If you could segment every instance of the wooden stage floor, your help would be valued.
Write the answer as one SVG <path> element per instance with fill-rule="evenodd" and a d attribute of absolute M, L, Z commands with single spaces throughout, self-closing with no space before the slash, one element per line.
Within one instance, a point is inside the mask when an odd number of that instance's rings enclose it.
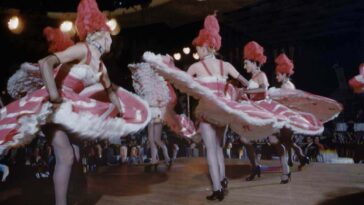
<path fill-rule="evenodd" d="M 162 165 L 157 173 L 143 173 L 142 170 L 132 170 L 122 171 L 118 168 L 105 170 L 103 174 L 89 178 L 89 190 L 96 193 L 102 193 L 102 196 L 96 204 L 101 205 L 133 204 L 150 205 L 188 204 L 192 205 L 209 204 L 213 203 L 234 205 L 249 204 L 288 204 L 286 205 L 295 204 L 309 205 L 320 204 L 334 204 L 343 200 L 347 204 L 359 203 L 364 205 L 364 165 L 346 164 L 328 164 L 314 163 L 307 166 L 300 173 L 293 167 L 292 179 L 291 183 L 285 185 L 279 184 L 280 180 L 280 173 L 264 173 L 258 180 L 250 182 L 243 180 L 248 173 L 249 167 L 246 163 L 236 160 L 226 160 L 227 175 L 230 179 L 229 190 L 228 194 L 223 202 L 210 202 L 205 199 L 206 195 L 210 194 L 210 183 L 207 170 L 207 165 L 204 158 L 190 158 L 188 159 L 181 159 L 176 162 L 170 171 L 166 171 Z M 264 161 L 262 164 L 273 166 L 278 165 L 278 161 Z M 349 203 L 350 199 L 355 202 Z"/>
<path fill-rule="evenodd" d="M 244 180 L 250 169 L 246 161 L 232 160 L 226 160 L 226 167 L 227 175 L 230 180 L 228 194 L 222 202 L 212 201 L 206 201 L 205 196 L 211 193 L 207 165 L 204 158 L 182 158 L 175 162 L 171 170 L 166 170 L 165 166 L 161 165 L 157 172 L 145 173 L 142 166 L 125 166 L 103 167 L 96 173 L 87 175 L 87 185 L 77 190 L 82 194 L 77 194 L 73 184 L 70 193 L 70 204 L 125 205 L 169 205 L 173 204 L 180 205 L 220 204 L 237 205 L 247 204 L 262 205 L 278 204 L 283 205 L 349 205 L 364 204 L 364 164 L 330 164 L 312 163 L 304 168 L 303 171 L 297 171 L 297 164 L 292 170 L 292 181 L 288 184 L 280 185 L 280 175 L 274 167 L 278 166 L 278 161 L 263 161 L 262 164 L 271 168 L 269 172 L 263 172 L 260 179 L 249 182 Z M 52 188 L 49 182 L 41 186 L 37 181 L 34 187 L 42 186 L 32 194 L 29 188 L 18 187 L 18 194 L 5 198 L 1 196 L 4 190 L 0 194 L 0 204 L 53 204 Z M 40 199 L 43 195 L 44 199 Z"/>

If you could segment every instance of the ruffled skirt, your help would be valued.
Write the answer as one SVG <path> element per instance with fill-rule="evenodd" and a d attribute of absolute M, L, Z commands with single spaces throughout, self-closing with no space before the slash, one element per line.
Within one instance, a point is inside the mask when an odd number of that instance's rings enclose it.
<path fill-rule="evenodd" d="M 148 123 L 150 119 L 150 111 L 147 103 L 137 96 L 120 87 L 116 88 L 116 93 L 123 107 L 124 113 L 123 117 L 118 117 L 118 112 L 115 106 L 109 102 L 107 94 L 101 84 L 96 84 L 86 88 L 80 94 L 65 89 L 59 90 L 64 101 L 57 110 L 53 111 L 51 103 L 48 101 L 49 97 L 47 90 L 42 88 L 22 98 L 11 103 L 0 110 L 0 152 L 8 148 L 29 143 L 40 129 L 41 125 L 48 123 L 59 124 L 68 131 L 82 138 L 87 138 L 91 139 L 100 138 L 116 139 L 138 131 L 144 128 Z"/>

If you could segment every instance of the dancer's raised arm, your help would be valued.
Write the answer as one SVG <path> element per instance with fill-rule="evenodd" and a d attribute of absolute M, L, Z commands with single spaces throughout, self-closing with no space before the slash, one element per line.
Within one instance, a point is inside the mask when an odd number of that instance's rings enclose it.
<path fill-rule="evenodd" d="M 49 55 L 42 59 L 38 61 L 40 71 L 46 87 L 49 93 L 50 97 L 50 101 L 54 103 L 58 103 L 62 102 L 61 96 L 60 95 L 57 90 L 56 83 L 54 77 L 54 73 L 53 69 L 59 64 L 62 64 L 71 62 L 75 61 L 79 61 L 85 57 L 86 51 L 85 47 L 81 44 L 76 44 L 66 49 L 66 50 Z"/>

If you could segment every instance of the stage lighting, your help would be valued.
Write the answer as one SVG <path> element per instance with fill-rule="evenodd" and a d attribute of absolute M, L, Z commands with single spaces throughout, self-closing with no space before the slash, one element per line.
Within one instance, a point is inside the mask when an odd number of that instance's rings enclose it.
<path fill-rule="evenodd" d="M 173 56 L 176 61 L 177 59 L 177 61 L 181 59 L 181 54 L 179 53 L 175 53 Z"/>
<path fill-rule="evenodd" d="M 117 21 L 115 21 L 117 20 L 113 18 L 107 21 L 108 28 L 109 27 L 111 31 L 112 36 L 113 35 L 117 35 L 120 31 L 120 27 Z"/>
<path fill-rule="evenodd" d="M 21 32 L 23 29 L 23 25 L 21 19 L 17 16 L 13 16 L 9 19 L 8 23 L 8 27 L 10 31 L 17 34 L 21 33 Z"/>
<path fill-rule="evenodd" d="M 114 4 L 115 8 L 128 8 L 133 7 L 139 5 L 143 8 L 145 8 L 149 7 L 149 6 L 152 1 L 153 0 L 114 0 Z"/>
<path fill-rule="evenodd" d="M 117 25 L 117 22 L 114 18 L 109 20 L 108 19 L 107 24 L 111 31 L 116 29 Z"/>
<path fill-rule="evenodd" d="M 197 60 L 199 59 L 199 55 L 197 53 L 193 53 L 193 58 Z"/>
<path fill-rule="evenodd" d="M 18 28 L 19 24 L 19 18 L 16 16 L 14 16 L 10 18 L 8 22 L 8 27 L 10 30 L 14 30 Z"/>
<path fill-rule="evenodd" d="M 70 32 L 73 28 L 73 23 L 70 21 L 64 21 L 60 26 L 60 30 L 63 32 Z"/>
<path fill-rule="evenodd" d="M 187 47 L 183 48 L 183 50 L 184 54 L 188 55 L 190 53 L 191 49 L 188 47 Z"/>

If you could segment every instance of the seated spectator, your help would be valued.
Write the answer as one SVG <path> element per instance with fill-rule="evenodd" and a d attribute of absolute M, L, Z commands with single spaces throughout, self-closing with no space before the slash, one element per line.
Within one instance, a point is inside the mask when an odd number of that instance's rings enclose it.
<path fill-rule="evenodd" d="M 4 182 L 5 182 L 5 181 L 9 174 L 9 167 L 5 164 L 3 164 L 3 159 L 4 161 L 6 154 L 7 156 L 7 151 L 4 151 L 6 152 L 2 154 L 4 155 L 0 155 L 0 171 L 2 174 L 1 181 Z"/>
<path fill-rule="evenodd" d="M 36 177 L 37 179 L 44 178 L 48 178 L 50 175 L 49 168 L 47 164 L 43 159 L 39 158 L 36 164 Z"/>
<path fill-rule="evenodd" d="M 95 171 L 96 171 L 97 163 L 97 159 L 98 159 L 96 151 L 96 147 L 92 146 L 89 146 L 87 150 L 86 161 L 86 166 L 88 170 L 92 172 Z"/>
<path fill-rule="evenodd" d="M 324 145 L 320 143 L 320 138 L 321 137 L 317 136 L 314 138 L 314 142 L 317 146 L 319 150 L 320 151 L 325 149 Z"/>
<path fill-rule="evenodd" d="M 118 163 L 116 159 L 116 157 L 115 150 L 113 145 L 109 145 L 106 149 L 106 164 L 110 166 L 111 165 L 116 165 Z"/>
<path fill-rule="evenodd" d="M 247 159 L 245 152 L 246 154 L 246 150 L 244 146 L 241 146 L 239 150 L 238 151 L 238 159 L 244 160 Z"/>
<path fill-rule="evenodd" d="M 228 142 L 225 149 L 225 154 L 226 158 L 231 159 L 232 158 L 231 154 L 232 150 L 232 146 L 233 147 L 231 142 Z"/>
<path fill-rule="evenodd" d="M 179 148 L 178 144 L 173 144 L 173 155 L 172 160 L 175 160 L 177 157 L 179 150 Z"/>
<path fill-rule="evenodd" d="M 312 136 L 311 138 L 310 136 L 306 138 L 307 142 L 307 144 L 304 148 L 304 152 L 306 156 L 310 158 L 310 160 L 316 161 L 318 153 L 319 153 L 319 149 L 317 145 L 314 142 L 312 138 Z"/>
<path fill-rule="evenodd" d="M 140 164 L 140 158 L 138 154 L 138 151 L 136 146 L 133 146 L 131 149 L 129 158 L 128 159 L 128 164 L 133 165 Z"/>
<path fill-rule="evenodd" d="M 1 181 L 4 182 L 5 182 L 6 179 L 9 174 L 9 170 L 8 166 L 4 164 L 0 164 L 0 172 L 2 172 L 2 176 Z"/>
<path fill-rule="evenodd" d="M 128 162 L 127 152 L 128 154 L 128 148 L 125 143 L 122 143 L 120 147 L 120 163 L 123 164 L 124 164 Z"/>
<path fill-rule="evenodd" d="M 48 166 L 53 167 L 55 164 L 55 158 L 52 147 L 50 144 L 47 143 L 43 146 L 45 147 L 43 151 L 43 159 L 47 161 Z"/>
<path fill-rule="evenodd" d="M 101 145 L 100 142 L 98 142 L 95 144 L 96 156 L 96 160 L 97 166 L 103 165 L 103 158 L 104 158 L 103 154 L 103 150 Z"/>
<path fill-rule="evenodd" d="M 137 147 L 139 159 L 140 164 L 141 163 L 143 163 L 147 157 L 146 156 L 144 152 L 144 147 L 139 145 Z"/>
<path fill-rule="evenodd" d="M 34 149 L 34 157 L 33 166 L 35 166 L 36 172 L 35 176 L 36 176 L 37 179 L 44 178 L 48 178 L 50 174 L 48 165 L 45 160 L 41 157 L 40 152 L 39 146 Z"/>
<path fill-rule="evenodd" d="M 194 143 L 193 142 L 191 139 L 186 139 L 186 149 L 185 147 L 186 151 L 186 157 L 192 157 L 193 154 L 192 153 L 191 145 L 192 147 Z"/>

